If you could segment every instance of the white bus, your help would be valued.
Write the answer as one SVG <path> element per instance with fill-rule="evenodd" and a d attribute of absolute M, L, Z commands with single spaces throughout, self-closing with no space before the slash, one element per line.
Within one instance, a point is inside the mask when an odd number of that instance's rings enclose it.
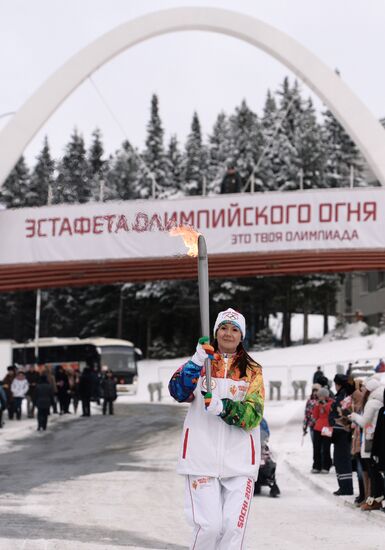
<path fill-rule="evenodd" d="M 138 373 L 137 366 L 137 358 L 141 353 L 132 342 L 126 340 L 98 337 L 81 339 L 76 337 L 66 338 L 42 338 L 38 339 L 37 356 L 37 362 L 35 358 L 36 348 L 35 340 L 24 343 L 12 343 L 12 364 L 23 366 L 31 365 L 36 363 L 41 364 L 70 366 L 81 371 L 88 366 L 99 372 L 104 364 L 112 371 L 116 381 L 118 394 L 135 394 L 137 390 Z"/>

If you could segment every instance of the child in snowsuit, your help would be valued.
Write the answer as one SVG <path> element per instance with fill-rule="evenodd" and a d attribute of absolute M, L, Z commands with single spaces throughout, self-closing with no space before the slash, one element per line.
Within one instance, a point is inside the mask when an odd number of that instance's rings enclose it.
<path fill-rule="evenodd" d="M 258 477 L 260 458 L 260 432 L 259 425 L 263 417 L 264 395 L 262 368 L 245 351 L 242 344 L 246 332 L 245 319 L 240 313 L 230 308 L 218 315 L 214 328 L 214 346 L 209 346 L 200 339 L 194 356 L 174 374 L 169 384 L 170 393 L 178 402 L 191 402 L 185 421 L 177 471 L 185 476 L 186 498 L 186 510 L 188 518 L 194 526 L 193 541 L 191 547 L 195 550 L 229 550 L 242 547 L 253 493 L 254 480 Z M 209 353 L 212 357 L 211 366 L 212 377 L 211 388 L 207 388 L 205 364 Z"/>

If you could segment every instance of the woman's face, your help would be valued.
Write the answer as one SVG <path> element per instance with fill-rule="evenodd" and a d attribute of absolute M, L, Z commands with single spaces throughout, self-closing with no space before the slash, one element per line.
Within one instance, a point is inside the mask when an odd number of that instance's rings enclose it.
<path fill-rule="evenodd" d="M 223 323 L 218 329 L 216 335 L 218 343 L 218 348 L 220 353 L 235 353 L 238 345 L 239 345 L 242 336 L 239 328 L 231 323 Z"/>

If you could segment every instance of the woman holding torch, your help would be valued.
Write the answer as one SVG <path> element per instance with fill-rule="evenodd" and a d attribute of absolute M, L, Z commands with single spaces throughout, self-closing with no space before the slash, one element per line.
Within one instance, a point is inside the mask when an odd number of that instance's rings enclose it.
<path fill-rule="evenodd" d="M 240 313 L 230 308 L 218 314 L 214 328 L 214 341 L 212 347 L 208 343 L 208 338 L 201 338 L 191 359 L 172 376 L 169 385 L 170 394 L 179 402 L 191 402 L 185 421 L 177 471 L 186 477 L 186 514 L 194 527 L 193 540 L 191 546 L 195 550 L 229 550 L 242 548 L 253 492 L 254 481 L 258 474 L 260 458 L 260 440 L 259 425 L 263 417 L 264 393 L 262 369 L 247 353 L 242 344 L 246 330 L 245 317 Z M 205 363 L 211 358 L 211 388 L 207 388 Z"/>

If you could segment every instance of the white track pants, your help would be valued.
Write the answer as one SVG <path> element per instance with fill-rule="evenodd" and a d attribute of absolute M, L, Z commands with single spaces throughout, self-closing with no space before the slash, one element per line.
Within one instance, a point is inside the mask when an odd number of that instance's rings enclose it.
<path fill-rule="evenodd" d="M 253 496 L 254 483 L 252 479 L 245 476 L 240 476 L 228 478 L 217 478 L 201 476 L 194 476 L 188 475 L 186 479 L 186 492 L 185 507 L 187 518 L 194 528 L 190 550 L 244 550 L 246 525 Z"/>

